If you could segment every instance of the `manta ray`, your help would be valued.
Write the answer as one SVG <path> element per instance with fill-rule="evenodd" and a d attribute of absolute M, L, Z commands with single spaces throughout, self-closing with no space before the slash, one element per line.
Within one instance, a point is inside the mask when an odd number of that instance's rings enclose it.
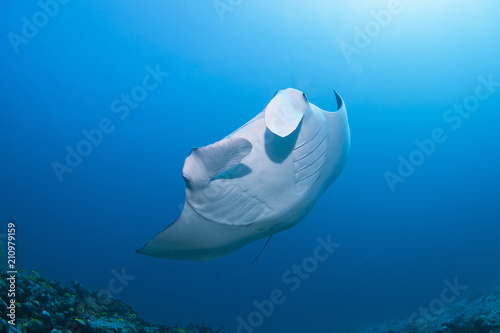
<path fill-rule="evenodd" d="M 292 88 L 277 92 L 264 110 L 244 125 L 220 141 L 201 148 L 194 148 L 185 160 L 182 172 L 185 183 L 185 202 L 182 212 L 178 218 L 136 252 L 140 254 L 163 258 L 185 260 L 209 260 L 223 257 L 258 239 L 271 236 L 297 224 L 307 215 L 321 195 L 339 175 L 345 166 L 350 146 L 350 133 L 345 105 L 340 95 L 335 92 L 337 110 L 332 112 L 325 111 L 311 103 L 303 92 Z"/>

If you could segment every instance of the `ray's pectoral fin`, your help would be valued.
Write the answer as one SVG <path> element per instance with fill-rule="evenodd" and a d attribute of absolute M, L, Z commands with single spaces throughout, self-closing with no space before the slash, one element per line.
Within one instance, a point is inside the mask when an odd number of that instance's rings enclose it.
<path fill-rule="evenodd" d="M 275 96 L 267 106 L 265 110 L 265 122 L 268 129 L 273 133 L 281 137 L 285 137 L 293 133 L 300 123 L 303 117 L 302 113 L 290 99 L 290 97 L 281 93 L 277 93 Z"/>
<path fill-rule="evenodd" d="M 248 140 L 241 138 L 229 137 L 210 145 L 192 150 L 190 155 L 186 158 L 182 172 L 187 185 L 192 188 L 196 188 L 205 186 L 216 176 L 240 163 L 252 150 L 252 145 Z"/>

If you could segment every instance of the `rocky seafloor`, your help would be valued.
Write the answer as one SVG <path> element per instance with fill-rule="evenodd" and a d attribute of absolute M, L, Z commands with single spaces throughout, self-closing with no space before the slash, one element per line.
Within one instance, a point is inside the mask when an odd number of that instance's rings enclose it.
<path fill-rule="evenodd" d="M 357 330 L 356 333 L 500 333 L 500 287 L 495 289 L 473 294 L 465 298 L 456 300 L 448 304 L 442 300 L 437 299 L 430 302 L 428 306 L 417 309 L 413 316 L 409 316 L 406 320 L 398 321 L 373 327 Z"/>
<path fill-rule="evenodd" d="M 50 280 L 33 271 L 29 272 L 20 269 L 15 276 L 15 288 L 8 273 L 0 269 L 0 310 L 2 314 L 0 320 L 0 332 L 51 333 L 98 333 L 117 332 L 126 333 L 130 332 L 147 333 L 151 332 L 160 333 L 222 333 L 224 329 L 213 329 L 202 324 L 191 324 L 185 327 L 151 324 L 142 320 L 130 306 L 111 296 L 89 291 L 82 287 L 78 282 L 74 281 L 71 288 L 60 286 L 58 281 Z M 8 295 L 15 289 L 15 294 Z"/>
<path fill-rule="evenodd" d="M 59 282 L 47 279 L 35 272 L 17 271 L 15 283 L 15 304 L 11 305 L 12 294 L 10 296 L 11 281 L 7 272 L 0 270 L 0 310 L 2 314 L 0 321 L 0 332 L 12 333 L 16 332 L 79 333 L 135 332 L 142 333 L 156 332 L 161 333 L 220 333 L 225 332 L 223 328 L 217 329 L 210 328 L 203 324 L 191 324 L 185 327 L 151 324 L 139 318 L 137 313 L 128 305 L 110 296 L 87 290 L 74 280 L 71 288 L 60 286 Z M 432 313 L 420 313 L 411 321 L 407 320 L 358 330 L 357 333 L 500 333 L 500 288 L 480 294 L 476 294 L 448 304 L 442 310 Z M 15 326 L 8 323 L 12 319 L 11 310 L 15 306 Z"/>

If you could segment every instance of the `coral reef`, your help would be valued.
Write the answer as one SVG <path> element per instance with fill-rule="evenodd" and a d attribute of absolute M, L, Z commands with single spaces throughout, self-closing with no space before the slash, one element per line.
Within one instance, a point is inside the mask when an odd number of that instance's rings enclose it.
<path fill-rule="evenodd" d="M 433 314 L 422 315 L 412 322 L 408 320 L 393 323 L 367 329 L 358 330 L 357 333 L 500 333 L 500 288 L 472 295 L 467 298 L 451 304 L 437 313 Z"/>
<path fill-rule="evenodd" d="M 16 332 L 87 333 L 127 332 L 150 333 L 223 333 L 222 329 L 214 330 L 201 323 L 196 325 L 192 324 L 184 328 L 173 326 L 150 324 L 139 318 L 137 314 L 130 306 L 111 296 L 89 291 L 84 288 L 76 281 L 72 282 L 72 288 L 62 287 L 57 281 L 49 280 L 33 271 L 29 273 L 23 270 L 18 270 L 15 282 L 15 326 L 8 323 L 11 318 L 0 318 L 0 332 L 12 333 Z M 5 314 L 9 313 L 10 300 L 9 293 L 9 275 L 4 271 L 0 271 L 0 311 Z"/>
<path fill-rule="evenodd" d="M 4 315 L 0 319 L 0 332 L 14 333 L 19 332 L 36 333 L 40 332 L 49 333 L 129 333 L 224 333 L 223 329 L 211 329 L 203 323 L 184 327 L 150 324 L 141 319 L 130 306 L 111 296 L 89 291 L 75 281 L 71 283 L 71 288 L 60 286 L 58 281 L 49 280 L 33 271 L 29 273 L 19 269 L 15 283 L 16 294 L 15 299 L 15 326 L 10 325 Z M 414 321 L 405 320 L 375 327 L 360 329 L 357 333 L 500 333 L 500 288 L 468 297 L 450 304 L 441 313 L 430 316 L 419 315 Z M 8 315 L 10 303 L 9 291 L 10 285 L 9 274 L 0 269 L 0 312 Z"/>

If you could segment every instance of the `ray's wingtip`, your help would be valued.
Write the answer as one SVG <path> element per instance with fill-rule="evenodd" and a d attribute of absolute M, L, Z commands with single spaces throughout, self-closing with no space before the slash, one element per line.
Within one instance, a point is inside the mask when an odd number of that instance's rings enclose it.
<path fill-rule="evenodd" d="M 343 105 L 343 101 L 341 96 L 340 96 L 336 90 L 334 90 L 334 92 L 336 100 L 337 106 L 337 110 L 340 110 Z"/>
<path fill-rule="evenodd" d="M 147 244 L 148 243 L 144 244 L 141 248 L 135 250 L 135 253 L 138 254 L 142 254 L 144 253 L 140 253 L 144 248 Z"/>

